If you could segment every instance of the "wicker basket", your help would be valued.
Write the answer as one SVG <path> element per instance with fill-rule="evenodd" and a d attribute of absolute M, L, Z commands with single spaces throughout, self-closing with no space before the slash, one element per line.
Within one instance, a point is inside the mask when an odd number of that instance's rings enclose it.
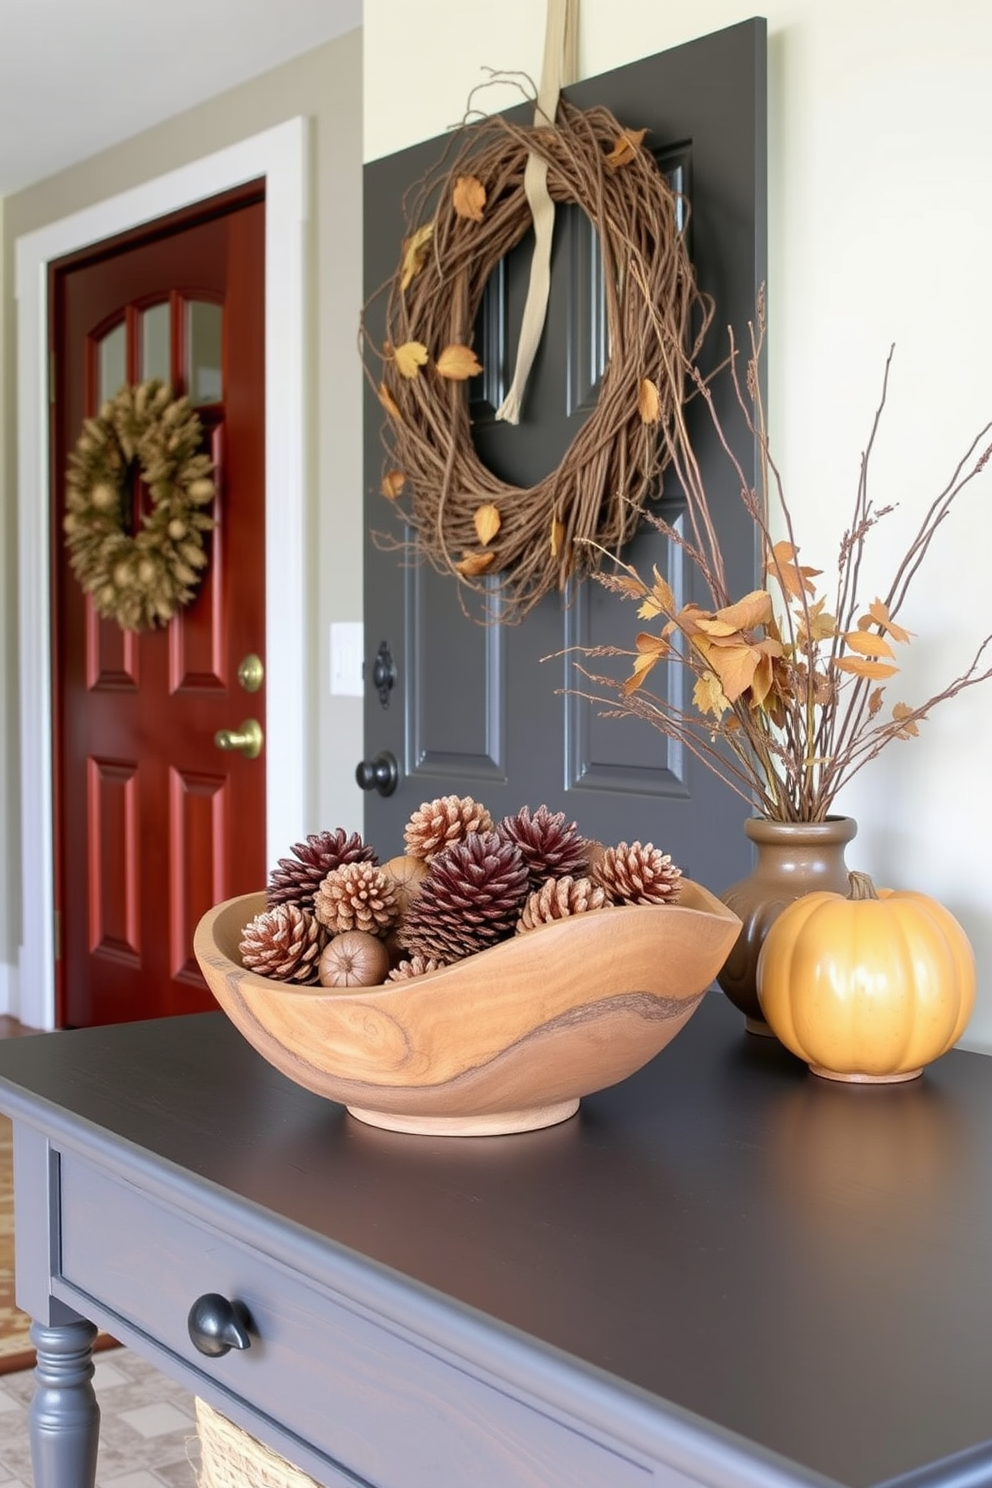
<path fill-rule="evenodd" d="M 315 1481 L 215 1411 L 199 1397 L 195 1401 L 198 1435 L 201 1449 L 200 1488 L 319 1488 Z"/>

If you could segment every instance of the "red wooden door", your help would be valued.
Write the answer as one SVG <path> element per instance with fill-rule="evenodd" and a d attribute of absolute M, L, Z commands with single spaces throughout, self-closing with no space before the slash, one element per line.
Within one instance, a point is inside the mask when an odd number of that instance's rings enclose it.
<path fill-rule="evenodd" d="M 191 952 L 192 931 L 210 904 L 265 882 L 265 761 L 216 748 L 215 731 L 236 728 L 249 716 L 265 727 L 264 688 L 250 693 L 239 680 L 239 665 L 252 653 L 264 661 L 264 199 L 258 185 L 53 264 L 50 282 L 55 363 L 52 415 L 56 898 L 60 929 L 56 1003 L 59 1026 L 84 1026 L 202 1010 L 214 1005 Z M 120 387 L 157 375 L 194 401 L 215 466 L 215 530 L 207 536 L 208 566 L 195 599 L 163 628 L 135 634 L 97 616 L 68 566 L 62 534 L 66 461 L 87 416 Z M 135 521 L 149 496 L 134 473 Z"/>

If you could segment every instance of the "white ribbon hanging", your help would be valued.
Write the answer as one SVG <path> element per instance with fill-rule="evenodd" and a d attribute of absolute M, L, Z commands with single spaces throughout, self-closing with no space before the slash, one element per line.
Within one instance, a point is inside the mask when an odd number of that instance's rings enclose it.
<path fill-rule="evenodd" d="M 519 423 L 524 391 L 543 331 L 550 290 L 550 264 L 555 208 L 547 188 L 548 162 L 531 151 L 525 168 L 524 187 L 533 218 L 535 239 L 513 381 L 496 415 L 497 419 L 514 424 Z M 577 70 L 577 20 L 578 0 L 547 0 L 546 28 L 541 77 L 534 117 L 534 125 L 554 124 L 561 88 L 575 81 Z"/>

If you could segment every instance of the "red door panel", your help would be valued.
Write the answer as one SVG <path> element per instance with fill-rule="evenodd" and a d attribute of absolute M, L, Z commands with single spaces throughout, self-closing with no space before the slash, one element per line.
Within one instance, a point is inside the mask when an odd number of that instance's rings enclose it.
<path fill-rule="evenodd" d="M 265 690 L 246 694 L 238 680 L 238 665 L 251 652 L 264 658 L 264 203 L 257 186 L 54 264 L 51 283 L 56 369 L 53 421 L 53 534 L 57 904 L 62 932 L 56 984 L 59 1026 L 82 1026 L 201 1010 L 214 1006 L 191 953 L 192 929 L 210 904 L 265 882 L 265 760 L 217 750 L 213 736 L 253 716 L 265 728 Z M 97 616 L 69 569 L 61 537 L 66 460 L 83 423 L 117 387 L 100 387 L 102 338 L 123 326 L 125 377 L 142 381 L 145 311 L 169 312 L 168 376 L 175 393 L 188 392 L 188 305 L 196 301 L 221 308 L 222 332 L 218 395 L 197 408 L 215 468 L 217 528 L 207 536 L 208 566 L 195 599 L 164 628 L 135 634 Z M 149 498 L 134 472 L 135 522 Z"/>

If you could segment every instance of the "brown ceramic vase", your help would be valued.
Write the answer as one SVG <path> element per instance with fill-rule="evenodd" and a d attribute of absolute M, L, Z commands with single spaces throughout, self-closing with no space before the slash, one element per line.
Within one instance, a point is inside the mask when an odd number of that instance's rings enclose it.
<path fill-rule="evenodd" d="M 722 901 L 742 920 L 742 929 L 716 981 L 732 1003 L 744 1014 L 747 1031 L 773 1036 L 763 1018 L 757 994 L 756 969 L 761 944 L 772 923 L 786 906 L 809 891 L 848 892 L 848 873 L 844 849 L 857 833 L 857 823 L 849 817 L 832 817 L 821 823 L 779 822 L 755 817 L 744 822 L 745 833 L 756 846 L 757 858 L 753 871 L 722 894 Z"/>

